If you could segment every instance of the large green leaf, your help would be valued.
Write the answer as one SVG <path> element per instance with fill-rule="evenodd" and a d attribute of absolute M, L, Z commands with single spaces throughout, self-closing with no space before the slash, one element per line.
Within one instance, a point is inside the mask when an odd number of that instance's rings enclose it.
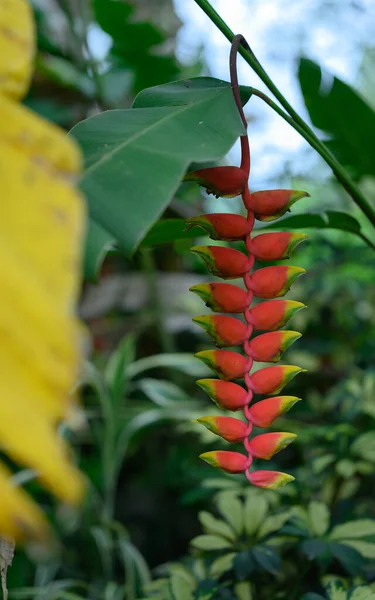
<path fill-rule="evenodd" d="M 88 200 L 90 217 L 116 238 L 124 252 L 131 254 L 171 200 L 189 164 L 193 161 L 201 162 L 221 159 L 243 132 L 243 126 L 233 99 L 230 84 L 210 87 L 210 93 L 197 82 L 201 93 L 194 93 L 191 102 L 176 106 L 142 108 L 108 111 L 81 122 L 72 129 L 71 133 L 78 141 L 83 149 L 86 167 L 80 185 Z M 195 87 L 194 80 L 188 80 L 188 90 Z"/>
<path fill-rule="evenodd" d="M 106 255 L 115 245 L 115 238 L 94 220 L 88 218 L 85 244 L 84 263 L 83 265 L 85 278 L 91 281 L 96 281 L 97 275 Z"/>
<path fill-rule="evenodd" d="M 301 59 L 299 67 L 299 79 L 306 106 L 313 124 L 328 135 L 328 145 L 343 165 L 349 169 L 354 177 L 358 177 L 368 174 L 375 174 L 375 112 L 351 87 L 336 77 L 333 78 L 332 84 L 327 88 L 322 77 L 321 68 L 311 60 Z"/>
<path fill-rule="evenodd" d="M 162 85 L 151 87 L 141 91 L 134 100 L 133 108 L 145 108 L 159 106 L 181 106 L 201 101 L 205 98 L 209 100 L 224 89 L 228 89 L 229 83 L 219 79 L 208 77 L 196 77 L 196 78 L 177 81 Z M 240 86 L 240 91 L 241 99 L 243 106 L 248 101 L 251 95 L 251 87 Z"/>

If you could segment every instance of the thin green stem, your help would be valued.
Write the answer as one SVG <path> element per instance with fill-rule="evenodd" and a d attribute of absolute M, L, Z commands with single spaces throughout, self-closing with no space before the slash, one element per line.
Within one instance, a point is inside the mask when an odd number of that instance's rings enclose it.
<path fill-rule="evenodd" d="M 242 45 L 237 49 L 245 60 L 252 68 L 275 97 L 289 114 L 287 115 L 272 101 L 265 94 L 263 98 L 272 108 L 293 126 L 324 159 L 332 169 L 336 177 L 348 193 L 375 227 L 375 211 L 371 206 L 352 180 L 347 172 L 330 151 L 292 107 L 277 87 L 270 78 L 260 63 L 251 49 L 247 49 Z M 196 3 L 231 43 L 235 36 L 232 31 L 212 6 L 208 0 L 195 0 Z M 261 91 L 257 95 L 262 98 Z"/>

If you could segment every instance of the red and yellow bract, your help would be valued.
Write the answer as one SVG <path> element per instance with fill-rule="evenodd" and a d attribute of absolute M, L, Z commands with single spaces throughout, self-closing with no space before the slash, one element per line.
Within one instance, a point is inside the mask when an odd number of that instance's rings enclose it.
<path fill-rule="evenodd" d="M 245 419 L 241 420 L 225 416 L 203 416 L 197 421 L 230 443 L 243 442 L 246 454 L 229 451 L 212 451 L 201 454 L 201 458 L 213 466 L 230 473 L 244 473 L 251 484 L 259 487 L 276 489 L 294 479 L 291 475 L 275 471 L 250 471 L 254 458 L 268 460 L 294 440 L 296 434 L 285 432 L 272 432 L 250 437 L 253 426 L 265 428 L 270 426 L 276 418 L 290 409 L 300 399 L 293 396 L 281 396 L 265 399 L 252 404 L 254 394 L 275 395 L 303 369 L 290 365 L 266 367 L 251 373 L 254 361 L 277 362 L 281 356 L 302 334 L 294 331 L 279 331 L 296 312 L 305 307 L 302 303 L 290 300 L 274 300 L 285 294 L 296 279 L 305 272 L 303 268 L 284 266 L 267 266 L 252 272 L 255 260 L 274 261 L 288 259 L 295 247 L 308 238 L 305 234 L 286 232 L 274 232 L 251 236 L 255 220 L 272 221 L 285 214 L 296 201 L 310 195 L 306 192 L 281 189 L 251 192 L 249 188 L 250 160 L 248 134 L 241 136 L 241 167 L 215 167 L 196 171 L 187 175 L 186 180 L 195 181 L 217 196 L 230 197 L 241 194 L 247 217 L 233 214 L 202 215 L 188 219 L 187 227 L 201 226 L 213 240 L 244 241 L 246 253 L 224 246 L 196 246 L 191 250 L 202 259 L 212 274 L 223 279 L 243 278 L 243 287 L 225 283 L 208 283 L 192 286 L 191 290 L 199 295 L 208 307 L 216 313 L 235 313 L 243 315 L 243 319 L 222 315 L 203 315 L 192 319 L 207 332 L 219 347 L 241 346 L 242 353 L 226 350 L 205 350 L 195 354 L 214 371 L 220 379 L 201 379 L 197 383 L 219 407 L 233 412 L 243 410 Z M 230 62 L 232 89 L 242 122 L 247 127 L 240 100 L 236 69 L 236 54 L 243 36 L 235 36 L 232 46 Z M 268 300 L 250 307 L 254 296 Z M 245 387 L 232 381 L 244 378 Z M 252 337 L 253 330 L 266 332 Z"/>

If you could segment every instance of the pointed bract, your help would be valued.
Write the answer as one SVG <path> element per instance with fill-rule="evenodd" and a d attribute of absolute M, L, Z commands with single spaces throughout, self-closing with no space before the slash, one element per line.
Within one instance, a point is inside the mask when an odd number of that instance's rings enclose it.
<path fill-rule="evenodd" d="M 184 178 L 184 181 L 193 181 L 206 188 L 207 192 L 215 195 L 218 197 L 224 197 L 229 198 L 237 196 L 241 194 L 247 184 L 248 174 L 237 166 L 220 166 L 218 167 L 212 167 L 198 170 L 187 173 Z"/>
<path fill-rule="evenodd" d="M 241 420 L 230 417 L 222 416 L 205 416 L 197 419 L 197 422 L 203 425 L 212 432 L 218 435 L 227 441 L 233 443 L 242 442 L 249 434 L 250 427 Z"/>
<path fill-rule="evenodd" d="M 236 346 L 242 344 L 249 337 L 247 325 L 238 319 L 232 317 L 220 315 L 201 315 L 203 316 L 194 317 L 193 321 L 203 328 L 211 337 L 218 346 L 223 347 Z"/>
<path fill-rule="evenodd" d="M 250 343 L 250 354 L 255 361 L 260 362 L 278 362 L 281 356 L 295 341 L 301 337 L 300 333 L 293 331 L 277 331 L 275 332 L 265 333 L 252 339 Z"/>
<path fill-rule="evenodd" d="M 213 240 L 237 241 L 242 240 L 252 231 L 252 223 L 242 216 L 241 215 L 233 214 L 217 213 L 219 214 L 207 214 L 187 219 L 187 231 L 196 225 L 204 229 Z"/>
<path fill-rule="evenodd" d="M 261 434 L 251 439 L 248 446 L 253 457 L 268 460 L 286 447 L 297 437 L 296 434 L 284 432 L 273 432 L 269 433 Z"/>
<path fill-rule="evenodd" d="M 252 405 L 249 410 L 251 421 L 254 425 L 261 428 L 265 428 L 270 426 L 276 418 L 288 411 L 289 411 L 296 402 L 300 401 L 300 398 L 292 396 L 279 396 L 277 397 L 269 398 L 258 402 Z"/>
<path fill-rule="evenodd" d="M 252 392 L 245 389 L 239 385 L 232 382 L 214 379 L 201 379 L 196 382 L 207 395 L 221 408 L 232 411 L 242 410 L 247 405 L 248 405 L 252 398 Z"/>
<path fill-rule="evenodd" d="M 244 376 L 246 367 L 247 358 L 238 353 L 226 350 L 207 350 L 205 351 L 200 351 L 194 355 L 201 360 L 215 372 L 221 379 L 228 380 L 238 379 Z"/>
<path fill-rule="evenodd" d="M 304 197 L 310 196 L 307 192 L 296 190 L 282 190 L 278 189 L 274 190 L 259 191 L 251 194 L 249 198 L 247 208 L 254 212 L 256 218 L 261 221 L 271 221 L 277 219 L 286 213 L 295 202 Z"/>
<path fill-rule="evenodd" d="M 290 482 L 294 481 L 294 477 L 288 474 L 282 472 L 263 470 L 257 470 L 259 471 L 254 471 L 248 474 L 248 480 L 254 485 L 258 487 L 274 490 L 276 490 Z"/>
<path fill-rule="evenodd" d="M 248 293 L 244 290 L 235 285 L 223 283 L 206 283 L 192 286 L 189 290 L 200 296 L 206 305 L 214 312 L 243 313 L 252 300 L 248 298 Z"/>
<path fill-rule="evenodd" d="M 255 394 L 278 394 L 284 387 L 288 383 L 298 374 L 306 371 L 306 370 L 296 366 L 288 365 L 279 365 L 275 366 L 266 367 L 255 372 L 250 377 L 250 387 Z"/>
<path fill-rule="evenodd" d="M 274 331 L 283 327 L 294 314 L 305 307 L 305 305 L 299 302 L 290 300 L 269 300 L 255 305 L 251 310 L 251 322 L 255 330 L 270 331 Z"/>
<path fill-rule="evenodd" d="M 204 460 L 212 466 L 220 469 L 228 473 L 236 474 L 244 472 L 251 464 L 251 458 L 240 453 L 231 451 L 209 451 L 200 455 L 200 458 Z"/>
<path fill-rule="evenodd" d="M 251 239 L 250 250 L 258 260 L 269 261 L 281 260 L 289 258 L 294 249 L 309 237 L 307 235 L 298 233 L 282 232 L 263 233 Z"/>
<path fill-rule="evenodd" d="M 211 273 L 216 276 L 225 279 L 233 279 L 243 277 L 252 268 L 253 260 L 241 252 L 237 250 L 220 246 L 193 246 L 190 251 L 198 256 L 205 262 L 206 266 Z"/>
<path fill-rule="evenodd" d="M 299 267 L 277 266 L 269 266 L 255 271 L 251 276 L 251 288 L 255 296 L 262 298 L 276 298 L 285 295 L 294 281 L 300 276 L 306 273 L 305 269 Z"/>

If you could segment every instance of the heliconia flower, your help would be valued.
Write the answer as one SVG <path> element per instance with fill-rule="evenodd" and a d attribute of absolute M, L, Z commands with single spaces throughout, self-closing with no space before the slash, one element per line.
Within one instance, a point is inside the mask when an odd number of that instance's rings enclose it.
<path fill-rule="evenodd" d="M 236 474 L 244 472 L 251 464 L 251 458 L 238 452 L 228 451 L 211 451 L 200 454 L 200 458 L 204 460 L 212 466 L 220 469 L 228 473 Z"/>
<path fill-rule="evenodd" d="M 235 285 L 223 283 L 206 283 L 192 286 L 189 290 L 199 295 L 206 305 L 214 312 L 243 313 L 251 301 L 248 297 L 248 293 L 244 290 Z"/>
<path fill-rule="evenodd" d="M 247 123 L 241 103 L 236 66 L 236 55 L 241 44 L 245 42 L 243 35 L 234 35 L 230 56 L 231 85 L 235 101 L 245 132 L 241 137 L 241 168 L 227 167 L 199 170 L 188 174 L 184 180 L 195 180 L 217 195 L 232 196 L 240 193 L 247 212 L 246 217 L 232 214 L 204 214 L 187 220 L 187 228 L 198 226 L 204 229 L 213 240 L 243 241 L 244 252 L 221 246 L 196 246 L 191 250 L 203 259 L 211 273 L 224 279 L 243 278 L 243 286 L 239 287 L 225 283 L 205 283 L 189 288 L 202 298 L 206 305 L 214 312 L 242 314 L 242 319 L 221 315 L 196 316 L 193 320 L 207 332 L 219 347 L 242 346 L 242 354 L 226 350 L 208 350 L 199 352 L 195 355 L 211 368 L 220 379 L 201 379 L 197 383 L 219 407 L 232 411 L 243 410 L 244 421 L 225 416 L 203 416 L 196 421 L 231 443 L 243 442 L 246 454 L 224 451 L 206 452 L 200 456 L 209 463 L 229 473 L 244 473 L 251 484 L 260 487 L 276 489 L 295 478 L 277 471 L 248 471 L 254 458 L 269 459 L 293 441 L 295 434 L 283 432 L 260 434 L 248 440 L 253 427 L 269 427 L 277 417 L 289 410 L 300 399 L 293 396 L 276 396 L 287 383 L 304 370 L 296 366 L 286 365 L 269 367 L 250 373 L 254 362 L 277 362 L 282 354 L 302 334 L 281 329 L 293 315 L 304 307 L 302 303 L 289 300 L 274 300 L 286 293 L 295 279 L 306 272 L 300 267 L 271 266 L 252 272 L 255 260 L 274 261 L 288 259 L 293 250 L 308 237 L 304 234 L 289 232 L 271 232 L 252 235 L 255 217 L 261 221 L 271 221 L 283 215 L 299 199 L 310 195 L 304 191 L 274 190 L 251 193 L 248 183 L 250 171 L 250 144 L 246 133 Z M 252 404 L 253 393 L 275 396 Z M 250 307 L 254 296 L 269 300 Z M 244 378 L 244 387 L 230 381 Z M 253 330 L 267 332 L 252 338 Z"/>
<path fill-rule="evenodd" d="M 190 251 L 199 256 L 205 263 L 208 269 L 213 275 L 226 279 L 233 279 L 243 277 L 252 267 L 254 259 L 249 257 L 237 250 L 220 246 L 193 246 Z"/>
<path fill-rule="evenodd" d="M 253 307 L 250 312 L 251 318 L 251 323 L 256 330 L 273 331 L 283 327 L 294 314 L 300 310 L 306 308 L 304 304 L 296 301 L 288 300 L 270 300 L 258 304 Z"/>
<path fill-rule="evenodd" d="M 301 400 L 300 398 L 292 396 L 278 396 L 259 401 L 251 406 L 249 410 L 251 421 L 254 425 L 261 428 L 265 428 L 270 426 L 276 418 L 290 410 L 295 403 Z"/>
<path fill-rule="evenodd" d="M 242 409 L 249 404 L 252 396 L 252 392 L 249 392 L 238 384 L 228 381 L 213 379 L 201 379 L 196 382 L 207 395 L 221 408 L 232 411 L 236 411 Z"/>
<path fill-rule="evenodd" d="M 236 346 L 242 344 L 250 336 L 247 332 L 247 325 L 238 319 L 229 316 L 217 315 L 204 315 L 193 318 L 193 321 L 205 329 L 217 345 L 221 347 L 230 346 Z"/>
<path fill-rule="evenodd" d="M 195 421 L 203 425 L 212 432 L 220 436 L 228 442 L 235 443 L 243 441 L 249 434 L 250 428 L 247 423 L 235 418 L 223 416 L 206 416 L 198 418 L 198 419 Z"/>
<path fill-rule="evenodd" d="M 292 252 L 297 246 L 308 238 L 308 236 L 304 234 L 287 232 L 281 232 L 275 233 L 265 233 L 252 238 L 250 246 L 250 251 L 258 260 L 269 261 L 281 260 L 289 258 Z"/>
<path fill-rule="evenodd" d="M 232 241 L 243 240 L 250 232 L 253 226 L 253 222 L 240 215 L 234 214 L 228 214 L 220 213 L 216 214 L 206 214 L 186 219 L 187 225 L 186 231 L 197 225 L 208 232 L 210 238 L 214 240 L 221 240 Z"/>
<path fill-rule="evenodd" d="M 268 395 L 278 394 L 284 387 L 288 383 L 298 374 L 307 371 L 297 366 L 287 365 L 276 365 L 278 366 L 265 367 L 251 374 L 250 379 L 250 388 L 254 393 Z"/>
<path fill-rule="evenodd" d="M 220 378 L 226 380 L 231 380 L 243 377 L 245 373 L 247 358 L 238 353 L 226 350 L 204 350 L 206 351 L 201 351 L 195 354 L 195 356 L 204 362 L 210 368 L 217 373 Z"/>
<path fill-rule="evenodd" d="M 248 174 L 239 167 L 231 166 L 220 166 L 218 167 L 214 167 L 202 169 L 187 173 L 184 178 L 184 181 L 193 181 L 206 188 L 207 192 L 215 195 L 219 197 L 231 198 L 240 195 L 247 184 Z"/>
<path fill-rule="evenodd" d="M 251 210 L 255 215 L 256 218 L 261 221 L 271 221 L 277 219 L 286 213 L 295 202 L 304 197 L 309 197 L 310 195 L 306 192 L 298 190 L 283 190 L 279 189 L 275 190 L 258 191 L 247 196 L 247 208 Z"/>
<path fill-rule="evenodd" d="M 281 472 L 266 470 L 259 470 L 248 473 L 247 477 L 250 482 L 254 485 L 258 487 L 274 490 L 278 489 L 289 482 L 294 481 L 294 477 L 288 474 Z"/>
<path fill-rule="evenodd" d="M 252 438 L 249 442 L 249 448 L 250 452 L 253 457 L 268 460 L 272 458 L 273 456 L 286 447 L 297 437 L 296 434 L 285 432 L 273 432 L 269 433 L 264 433 Z"/>
<path fill-rule="evenodd" d="M 292 284 L 297 278 L 305 273 L 305 269 L 299 267 L 279 266 L 269 266 L 255 271 L 251 276 L 251 288 L 255 296 L 262 298 L 275 298 L 280 297 L 286 294 Z"/>
<path fill-rule="evenodd" d="M 250 343 L 250 354 L 255 361 L 260 362 L 277 362 L 281 356 L 295 341 L 301 337 L 300 333 L 293 331 L 274 331 L 276 332 L 265 333 L 252 339 Z"/>

